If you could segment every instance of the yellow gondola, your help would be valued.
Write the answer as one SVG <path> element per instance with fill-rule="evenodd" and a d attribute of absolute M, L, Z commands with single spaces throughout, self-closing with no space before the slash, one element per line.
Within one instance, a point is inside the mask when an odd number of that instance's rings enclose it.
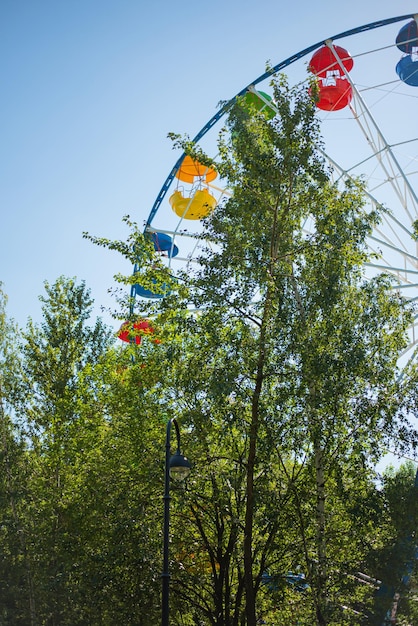
<path fill-rule="evenodd" d="M 207 217 L 214 209 L 217 203 L 215 197 L 210 194 L 208 190 L 205 189 L 201 190 L 197 190 L 192 197 L 184 197 L 180 191 L 176 190 L 169 199 L 170 204 L 173 210 L 179 217 L 192 220 L 198 220 Z"/>

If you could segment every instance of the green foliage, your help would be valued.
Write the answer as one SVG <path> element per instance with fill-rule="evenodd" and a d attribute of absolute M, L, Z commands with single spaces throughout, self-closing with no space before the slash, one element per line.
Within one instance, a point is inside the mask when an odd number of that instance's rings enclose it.
<path fill-rule="evenodd" d="M 216 164 L 186 137 L 172 136 L 175 146 L 217 170 L 232 192 L 204 222 L 204 238 L 209 244 L 196 269 L 179 274 L 177 288 L 157 306 L 141 304 L 141 314 L 152 312 L 163 343 L 158 348 L 163 385 L 150 380 L 150 388 L 158 397 L 158 410 L 180 418 L 187 430 L 185 442 L 193 451 L 195 472 L 188 490 L 173 502 L 173 619 L 188 619 L 222 626 L 244 624 L 254 626 L 259 617 L 274 624 L 289 623 L 288 604 L 297 608 L 301 624 L 358 624 L 373 605 L 373 587 L 359 583 L 357 573 L 373 551 L 375 538 L 384 541 L 378 516 L 379 502 L 373 480 L 372 464 L 394 440 L 413 446 L 415 435 L 408 420 L 416 405 L 415 368 L 400 380 L 396 362 L 405 344 L 411 310 L 393 291 L 394 284 L 387 275 L 365 280 L 362 269 L 369 257 L 365 240 L 381 217 L 378 211 L 366 211 L 361 181 L 352 181 L 341 188 L 333 183 L 317 147 L 321 143 L 314 99 L 305 91 L 291 90 L 283 77 L 271 80 L 278 115 L 270 121 L 241 98 L 230 108 L 226 129 L 221 135 Z M 168 278 L 134 225 L 129 251 L 139 250 L 141 272 L 163 282 Z M 303 571 L 309 585 L 301 595 L 286 582 L 285 572 Z M 263 583 L 267 571 L 275 582 L 274 591 Z M 100 241 L 112 249 L 124 250 L 121 244 Z M 188 313 L 189 308 L 200 310 L 196 315 Z"/>
<path fill-rule="evenodd" d="M 5 473 L 4 497 L 10 499 L 9 510 L 3 519 L 20 540 L 9 544 L 10 555 L 7 560 L 10 602 L 6 593 L 2 597 L 1 611 L 7 624 L 99 624 L 147 624 L 157 610 L 158 564 L 157 549 L 159 545 L 154 491 L 156 455 L 153 451 L 154 439 L 145 424 L 153 408 L 145 394 L 138 395 L 138 389 L 152 377 L 152 369 L 144 375 L 142 366 L 133 367 L 128 353 L 117 354 L 111 347 L 111 333 L 98 319 L 93 327 L 87 326 L 92 301 L 84 285 L 61 277 L 52 285 L 46 284 L 46 296 L 42 297 L 44 320 L 40 326 L 29 321 L 23 344 L 22 391 L 27 394 L 18 404 L 19 419 L 32 439 L 17 449 L 10 430 L 4 436 Z M 9 496 L 17 479 L 13 472 L 17 473 L 21 491 Z M 18 449 L 23 458 L 17 463 Z M 14 574 L 18 580 L 13 587 Z"/>

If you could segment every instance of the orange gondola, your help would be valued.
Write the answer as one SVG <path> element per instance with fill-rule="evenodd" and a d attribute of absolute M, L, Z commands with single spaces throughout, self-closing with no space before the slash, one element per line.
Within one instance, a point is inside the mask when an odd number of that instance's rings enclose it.
<path fill-rule="evenodd" d="M 180 166 L 179 170 L 176 173 L 176 177 L 183 182 L 193 183 L 196 178 L 201 178 L 207 183 L 213 181 L 217 176 L 216 170 L 200 163 L 196 160 L 193 160 L 190 156 L 186 155 Z"/>

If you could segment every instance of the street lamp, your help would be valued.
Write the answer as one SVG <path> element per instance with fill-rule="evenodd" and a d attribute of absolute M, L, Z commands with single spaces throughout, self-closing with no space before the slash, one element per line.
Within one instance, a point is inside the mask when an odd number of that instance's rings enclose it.
<path fill-rule="evenodd" d="M 170 477 L 178 482 L 182 481 L 187 477 L 190 472 L 191 466 L 187 458 L 180 453 L 180 432 L 176 419 L 172 417 L 167 424 L 166 433 L 165 483 L 164 498 L 164 521 L 163 544 L 163 562 L 162 585 L 162 626 L 169 626 L 169 584 L 170 580 L 169 567 L 169 508 L 170 500 Z M 171 428 L 174 423 L 177 441 L 177 449 L 175 454 L 171 456 L 170 443 Z"/>

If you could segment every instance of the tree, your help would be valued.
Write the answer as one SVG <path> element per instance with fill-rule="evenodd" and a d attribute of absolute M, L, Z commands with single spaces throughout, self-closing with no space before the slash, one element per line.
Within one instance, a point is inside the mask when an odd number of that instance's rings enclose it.
<path fill-rule="evenodd" d="M 377 460 L 391 436 L 401 433 L 406 445 L 412 441 L 408 413 L 416 404 L 416 372 L 412 368 L 400 382 L 397 363 L 411 315 L 408 305 L 399 298 L 388 275 L 365 280 L 362 266 L 368 258 L 366 239 L 380 218 L 379 211 L 366 212 L 361 181 L 351 181 L 341 189 L 333 182 L 317 149 L 320 139 L 314 100 L 308 92 L 289 89 L 283 77 L 272 81 L 277 116 L 270 122 L 243 99 L 230 109 L 227 134 L 219 140 L 220 161 L 214 163 L 186 140 L 176 140 L 192 157 L 217 169 L 232 193 L 205 222 L 205 237 L 211 245 L 195 272 L 184 273 L 158 307 L 141 304 L 141 315 L 152 313 L 170 345 L 172 360 L 165 360 L 164 384 L 159 387 L 160 401 L 189 426 L 188 444 L 199 452 L 197 463 L 206 480 L 193 479 L 198 491 L 188 493 L 190 531 L 187 541 L 199 550 L 187 554 L 177 578 L 197 618 L 216 625 L 243 624 L 254 626 L 263 615 L 278 624 L 289 619 L 263 584 L 267 572 L 271 570 L 284 597 L 288 572 L 299 566 L 308 584 L 302 601 L 305 624 L 352 624 L 361 619 L 351 601 L 353 585 L 346 578 L 353 577 L 365 553 L 365 536 L 372 532 L 368 523 L 353 539 L 353 528 L 360 529 L 346 496 L 361 502 L 364 492 L 370 489 L 370 459 Z M 141 272 L 126 282 L 157 280 L 161 285 L 170 278 L 156 258 L 149 243 L 134 227 L 128 254 L 141 259 Z M 95 242 L 127 253 L 125 244 L 92 238 Z M 311 236 L 305 234 L 304 225 L 308 219 L 314 223 Z M 207 582 L 196 591 L 196 576 Z M 200 312 L 194 316 L 187 311 L 189 303 Z M 178 511 L 183 529 L 186 516 Z M 177 554 L 185 554 L 180 541 Z"/>
<path fill-rule="evenodd" d="M 383 434 L 391 431 L 396 415 L 403 421 L 407 415 L 397 380 L 396 361 L 405 342 L 405 330 L 410 318 L 407 308 L 391 290 L 392 282 L 387 275 L 365 282 L 361 271 L 367 258 L 366 237 L 379 219 L 378 214 L 365 212 L 361 183 L 348 183 L 342 192 L 331 182 L 315 147 L 319 140 L 313 102 L 305 92 L 291 93 L 283 80 L 272 85 L 278 116 L 270 123 L 261 115 L 249 115 L 247 105 L 235 107 L 229 118 L 232 141 L 220 143 L 222 162 L 216 166 L 227 179 L 233 195 L 208 219 L 206 235 L 221 250 L 201 259 L 203 269 L 197 273 L 195 302 L 206 310 L 216 306 L 222 326 L 228 326 L 228 319 L 244 321 L 252 331 L 253 342 L 242 341 L 241 350 L 249 351 L 248 366 L 241 375 L 247 394 L 246 508 L 244 530 L 244 568 L 247 625 L 257 623 L 255 595 L 262 572 L 255 570 L 257 549 L 254 542 L 254 507 L 257 496 L 256 472 L 261 470 L 263 461 L 260 452 L 263 433 L 274 424 L 278 433 L 287 428 L 283 449 L 286 458 L 292 448 L 312 471 L 314 499 L 315 541 L 305 548 L 305 567 L 311 586 L 317 624 L 327 624 L 341 610 L 333 597 L 330 568 L 337 570 L 342 562 L 335 551 L 331 558 L 334 530 L 326 506 L 327 486 L 335 481 L 334 503 L 340 475 L 351 465 L 361 472 L 368 450 L 377 450 Z M 302 226 L 308 218 L 315 222 L 314 235 L 305 237 Z M 279 406 L 283 407 L 279 417 L 270 415 Z M 289 381 L 288 396 L 282 389 Z M 311 524 L 306 522 L 305 537 Z"/>
<path fill-rule="evenodd" d="M 22 347 L 24 399 L 18 408 L 18 416 L 27 429 L 30 440 L 28 455 L 31 470 L 28 482 L 25 506 L 26 531 L 31 540 L 31 559 L 37 563 L 34 579 L 34 586 L 37 599 L 37 618 L 40 623 L 65 623 L 71 601 L 69 594 L 70 583 L 77 560 L 77 520 L 71 514 L 72 501 L 77 489 L 76 466 L 85 446 L 92 445 L 94 435 L 103 427 L 103 419 L 99 381 L 86 377 L 87 368 L 98 361 L 109 345 L 111 334 L 98 319 L 93 329 L 87 326 L 92 304 L 90 295 L 84 284 L 77 285 L 74 280 L 61 277 L 53 285 L 45 284 L 46 296 L 42 296 L 44 321 L 39 326 L 29 320 Z"/>

